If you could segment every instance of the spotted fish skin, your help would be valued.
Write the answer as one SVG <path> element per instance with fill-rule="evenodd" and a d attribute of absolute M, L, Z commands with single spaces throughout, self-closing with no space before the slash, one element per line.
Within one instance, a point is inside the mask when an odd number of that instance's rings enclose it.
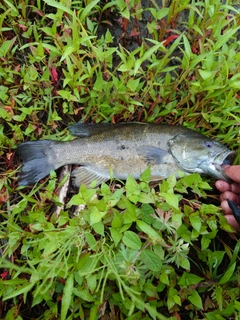
<path fill-rule="evenodd" d="M 88 186 L 94 180 L 99 184 L 112 178 L 125 180 L 129 174 L 137 179 L 141 176 L 142 172 L 150 166 L 152 175 L 151 180 L 159 181 L 180 170 L 187 173 L 196 172 L 209 175 L 218 179 L 229 180 L 220 166 L 225 163 L 231 164 L 236 155 L 220 143 L 192 130 L 179 126 L 137 123 L 103 124 L 78 124 L 70 125 L 70 133 L 78 138 L 66 142 L 47 140 L 30 141 L 19 144 L 16 151 L 23 161 L 23 165 L 19 174 L 19 185 L 30 185 L 47 176 L 51 171 L 67 164 L 76 164 L 81 165 L 71 173 L 75 178 L 75 185 L 79 186 L 83 183 Z"/>

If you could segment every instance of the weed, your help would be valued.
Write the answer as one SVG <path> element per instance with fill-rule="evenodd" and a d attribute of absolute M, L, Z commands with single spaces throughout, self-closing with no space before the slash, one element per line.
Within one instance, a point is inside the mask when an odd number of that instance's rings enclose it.
<path fill-rule="evenodd" d="M 216 196 L 208 183 L 197 174 L 182 177 L 177 182 L 173 175 L 154 189 L 149 186 L 149 171 L 145 171 L 139 183 L 129 176 L 124 186 L 102 184 L 98 189 L 81 187 L 77 194 L 67 193 L 66 204 L 57 215 L 52 215 L 53 208 L 61 205 L 57 193 L 59 185 L 54 174 L 48 179 L 30 188 L 18 187 L 16 177 L 18 166 L 14 150 L 21 141 L 43 138 L 71 139 L 65 128 L 72 122 L 103 122 L 136 121 L 178 124 L 200 131 L 235 148 L 239 145 L 239 59 L 239 14 L 237 5 L 231 2 L 213 1 L 126 1 L 118 0 L 110 2 L 94 1 L 21 1 L 5 0 L 0 3 L 0 159 L 1 166 L 0 195 L 1 224 L 0 235 L 1 249 L 0 313 L 3 318 L 75 319 L 178 319 L 182 318 L 239 319 L 239 243 L 217 205 Z"/>

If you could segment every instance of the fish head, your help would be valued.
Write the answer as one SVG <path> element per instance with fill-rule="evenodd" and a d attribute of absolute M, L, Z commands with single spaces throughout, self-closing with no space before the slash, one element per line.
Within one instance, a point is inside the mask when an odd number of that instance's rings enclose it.
<path fill-rule="evenodd" d="M 213 177 L 219 179 L 231 182 L 231 180 L 224 172 L 224 165 L 231 165 L 236 157 L 236 153 L 232 151 L 227 148 L 221 143 L 194 132 L 193 134 L 180 134 L 168 141 L 169 151 L 172 155 L 181 170 L 185 172 L 205 174 Z"/>

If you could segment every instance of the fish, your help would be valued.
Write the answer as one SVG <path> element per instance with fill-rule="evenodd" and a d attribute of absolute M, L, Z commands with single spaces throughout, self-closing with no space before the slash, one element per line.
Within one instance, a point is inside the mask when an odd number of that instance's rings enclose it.
<path fill-rule="evenodd" d="M 88 124 L 76 123 L 69 126 L 69 131 L 75 138 L 70 141 L 40 140 L 23 142 L 17 146 L 16 152 L 23 161 L 18 177 L 19 185 L 31 185 L 48 176 L 51 170 L 55 170 L 65 165 L 71 164 L 80 165 L 71 173 L 74 178 L 73 184 L 78 187 L 82 184 L 89 186 L 95 180 L 96 187 L 112 178 L 122 180 L 126 180 L 129 175 L 138 180 L 141 175 L 149 166 L 151 170 L 151 181 L 159 181 L 166 178 L 172 174 L 178 174 L 179 170 L 187 174 L 196 173 L 207 175 L 214 178 L 229 181 L 228 176 L 223 172 L 224 165 L 233 163 L 236 153 L 219 142 L 209 138 L 200 133 L 181 126 L 143 123 L 95 124 Z"/>

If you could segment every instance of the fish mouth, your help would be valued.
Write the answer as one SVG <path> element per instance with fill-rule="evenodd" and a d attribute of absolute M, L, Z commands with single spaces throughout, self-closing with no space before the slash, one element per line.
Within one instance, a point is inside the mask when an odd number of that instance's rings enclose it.
<path fill-rule="evenodd" d="M 224 168 L 228 166 L 228 165 L 232 165 L 237 155 L 235 151 L 228 150 L 220 154 L 215 157 L 213 163 L 212 163 L 215 169 L 216 177 L 219 179 L 224 180 L 228 182 L 232 182 L 232 181 L 224 172 Z"/>

